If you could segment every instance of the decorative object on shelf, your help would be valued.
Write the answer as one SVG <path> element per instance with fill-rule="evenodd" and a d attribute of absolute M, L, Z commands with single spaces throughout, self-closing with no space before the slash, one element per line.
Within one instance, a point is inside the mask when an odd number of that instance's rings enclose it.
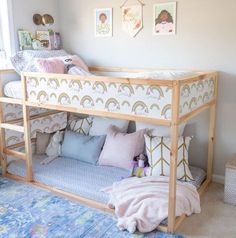
<path fill-rule="evenodd" d="M 53 25 L 54 23 L 54 19 L 51 15 L 47 14 L 42 15 L 38 14 L 34 14 L 33 18 L 33 22 L 37 25 L 43 25 L 48 27 L 49 26 Z"/>
<path fill-rule="evenodd" d="M 102 9 L 95 9 L 95 37 L 112 37 L 113 33 L 113 15 L 112 8 L 104 8 Z"/>
<path fill-rule="evenodd" d="M 42 16 L 39 14 L 34 14 L 33 17 L 33 21 L 35 24 L 36 25 L 42 25 Z"/>
<path fill-rule="evenodd" d="M 50 35 L 49 31 L 37 31 L 36 34 L 36 39 L 40 41 L 41 43 L 41 47 L 44 49 L 51 49 L 50 40 Z"/>
<path fill-rule="evenodd" d="M 44 14 L 42 17 L 42 24 L 46 26 L 50 26 L 54 24 L 54 19 L 51 15 L 47 14 Z"/>
<path fill-rule="evenodd" d="M 32 43 L 32 47 L 34 50 L 38 50 L 42 49 L 41 42 L 37 39 L 33 39 Z"/>
<path fill-rule="evenodd" d="M 156 35 L 172 35 L 176 34 L 176 7 L 177 3 L 175 2 L 166 2 L 168 3 L 163 3 L 155 4 L 153 8 L 153 34 Z"/>
<path fill-rule="evenodd" d="M 61 49 L 61 45 L 62 45 L 61 41 L 61 37 L 59 32 L 49 31 L 50 43 L 51 48 L 52 50 L 56 50 Z"/>
<path fill-rule="evenodd" d="M 31 49 L 32 49 L 32 38 L 30 32 L 25 30 L 18 30 L 18 31 L 19 42 L 20 50 Z"/>
<path fill-rule="evenodd" d="M 143 27 L 143 9 L 144 3 L 139 0 L 137 5 L 126 5 L 128 2 L 128 0 L 126 0 L 122 5 L 121 7 L 122 11 L 122 28 L 126 33 L 132 37 L 135 37 L 140 31 Z"/>

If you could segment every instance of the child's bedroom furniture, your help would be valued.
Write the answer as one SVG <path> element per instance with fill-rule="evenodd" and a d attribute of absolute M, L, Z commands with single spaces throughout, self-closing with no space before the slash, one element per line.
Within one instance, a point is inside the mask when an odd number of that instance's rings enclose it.
<path fill-rule="evenodd" d="M 235 206 L 236 204 L 236 157 L 230 161 L 226 164 L 225 182 L 225 188 L 224 199 L 225 203 L 227 203 Z"/>
<path fill-rule="evenodd" d="M 201 195 L 204 192 L 211 181 L 212 177 L 212 168 L 215 122 L 217 91 L 217 73 L 212 71 L 193 71 L 181 76 L 177 74 L 173 76 L 166 71 L 169 77 L 165 75 L 164 79 L 155 76 L 156 69 L 141 69 L 111 68 L 91 67 L 90 71 L 97 75 L 77 76 L 56 74 L 34 73 L 22 73 L 21 77 L 23 98 L 19 99 L 11 98 L 4 96 L 1 87 L 0 103 L 9 103 L 21 105 L 23 109 L 23 126 L 17 125 L 4 121 L 2 107 L 1 108 L 0 119 L 1 133 L 0 137 L 1 141 L 1 149 L 3 169 L 3 174 L 8 177 L 31 182 L 45 188 L 58 193 L 63 194 L 84 203 L 107 211 L 111 211 L 106 205 L 59 189 L 52 185 L 50 186 L 40 181 L 40 168 L 34 176 L 32 169 L 32 142 L 30 132 L 30 121 L 29 108 L 33 107 L 98 116 L 102 116 L 114 118 L 124 119 L 132 121 L 139 121 L 162 125 L 170 127 L 171 133 L 171 155 L 169 189 L 169 210 L 168 223 L 165 223 L 158 228 L 163 231 L 174 232 L 185 218 L 184 214 L 176 219 L 175 213 L 176 209 L 176 179 L 178 144 L 178 133 L 180 125 L 186 122 L 200 113 L 208 109 L 210 110 L 210 120 L 208 154 L 208 163 L 206 180 L 201 184 L 198 190 Z M 25 153 L 14 150 L 18 147 L 22 146 L 22 143 L 8 147 L 5 144 L 5 129 L 13 130 L 24 133 L 25 145 Z M 25 161 L 26 165 L 26 177 L 10 174 L 7 170 L 7 160 L 5 155 L 10 155 Z M 66 166 L 66 162 L 62 159 L 57 163 L 61 163 L 60 167 Z M 107 177 L 115 172 L 107 168 Z M 1 70 L 1 75 L 14 72 Z M 47 175 L 47 184 L 54 178 Z M 71 171 L 74 171 L 75 166 L 70 163 Z M 47 168 L 41 171 L 46 174 Z M 56 168 L 55 175 L 60 173 Z M 15 171 L 16 173 L 20 169 L 20 165 Z M 153 75 L 148 73 L 153 71 Z M 90 169 L 95 169 L 90 166 Z M 18 164 L 22 163 L 17 161 Z"/>

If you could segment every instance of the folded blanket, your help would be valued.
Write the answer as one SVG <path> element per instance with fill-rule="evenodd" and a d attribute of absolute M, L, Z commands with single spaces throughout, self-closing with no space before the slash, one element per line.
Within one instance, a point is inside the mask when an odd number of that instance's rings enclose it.
<path fill-rule="evenodd" d="M 117 227 L 121 230 L 127 230 L 133 234 L 137 228 L 141 232 L 149 232 L 155 230 L 162 221 L 168 217 L 168 207 L 169 185 L 169 178 L 165 177 L 149 176 L 151 177 L 136 178 L 138 177 L 129 178 L 115 183 L 110 187 L 101 190 L 110 194 L 110 199 L 107 205 L 111 208 L 115 208 L 115 213 L 118 219 Z M 176 206 L 176 216 L 181 216 L 183 213 L 189 216 L 193 213 L 201 213 L 199 194 L 194 186 L 190 184 L 177 181 Z"/>

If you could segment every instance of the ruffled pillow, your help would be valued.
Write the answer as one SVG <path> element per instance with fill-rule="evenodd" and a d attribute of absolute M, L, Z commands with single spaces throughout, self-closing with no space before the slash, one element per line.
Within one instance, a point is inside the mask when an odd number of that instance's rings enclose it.
<path fill-rule="evenodd" d="M 34 60 L 36 68 L 37 68 L 38 72 L 47 73 L 64 74 L 64 71 L 65 69 L 63 61 L 59 58 L 48 58 L 46 59 L 42 58 L 38 58 Z"/>

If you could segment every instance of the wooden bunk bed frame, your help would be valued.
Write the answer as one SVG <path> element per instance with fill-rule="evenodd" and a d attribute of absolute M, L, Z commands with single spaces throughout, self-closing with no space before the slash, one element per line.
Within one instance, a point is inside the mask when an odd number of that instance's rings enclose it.
<path fill-rule="evenodd" d="M 84 114 L 97 116 L 101 116 L 153 123 L 161 125 L 169 126 L 171 131 L 171 155 L 170 172 L 169 195 L 169 206 L 168 225 L 160 225 L 158 229 L 165 232 L 174 233 L 186 216 L 184 214 L 177 218 L 175 214 L 176 206 L 176 180 L 177 166 L 178 144 L 178 133 L 180 124 L 188 121 L 202 112 L 206 110 L 210 110 L 209 128 L 207 174 L 206 179 L 198 190 L 199 194 L 202 195 L 212 180 L 212 171 L 215 131 L 216 109 L 216 104 L 218 87 L 218 74 L 214 71 L 194 71 L 199 73 L 194 76 L 186 77 L 174 80 L 143 79 L 125 78 L 101 76 L 78 76 L 34 73 L 21 73 L 23 96 L 22 100 L 4 97 L 3 92 L 3 86 L 0 84 L 0 138 L 1 158 L 3 175 L 11 178 L 29 183 L 40 187 L 83 203 L 90 206 L 110 212 L 114 212 L 105 205 L 46 185 L 33 180 L 32 163 L 32 144 L 36 141 L 31 139 L 30 130 L 30 120 L 32 119 L 29 114 L 29 107 L 39 107 L 53 110 Z M 164 116 L 155 117 L 155 115 L 141 115 L 133 113 L 119 113 L 107 110 L 97 110 L 85 108 L 79 108 L 74 106 L 57 104 L 49 104 L 45 102 L 30 99 L 30 92 L 29 80 L 38 78 L 44 81 L 50 79 L 61 79 L 68 82 L 98 82 L 130 86 L 150 86 L 165 87 L 166 91 L 171 90 L 171 104 L 169 105 L 171 112 L 171 118 L 164 118 Z M 211 86 L 212 89 L 210 97 L 208 94 L 207 102 L 197 106 L 196 97 L 191 100 L 196 106 L 189 111 L 181 114 L 180 105 L 184 93 L 198 84 L 200 88 L 203 82 Z M 14 125 L 15 122 L 4 122 L 2 103 L 8 103 L 22 105 L 23 111 L 23 126 Z M 7 155 L 13 156 L 26 162 L 26 178 L 7 173 Z M 6 147 L 5 140 L 5 129 L 13 130 L 24 133 L 25 142 Z M 112 73 L 125 72 L 134 73 L 155 71 L 161 69 L 138 69 L 116 68 L 90 67 L 91 72 L 107 72 Z M 6 74 L 12 74 L 16 71 L 9 69 L 4 70 L 0 70 L 0 82 L 2 76 Z M 13 149 L 25 146 L 25 153 L 19 152 Z M 202 99 L 203 95 L 198 96 Z"/>

